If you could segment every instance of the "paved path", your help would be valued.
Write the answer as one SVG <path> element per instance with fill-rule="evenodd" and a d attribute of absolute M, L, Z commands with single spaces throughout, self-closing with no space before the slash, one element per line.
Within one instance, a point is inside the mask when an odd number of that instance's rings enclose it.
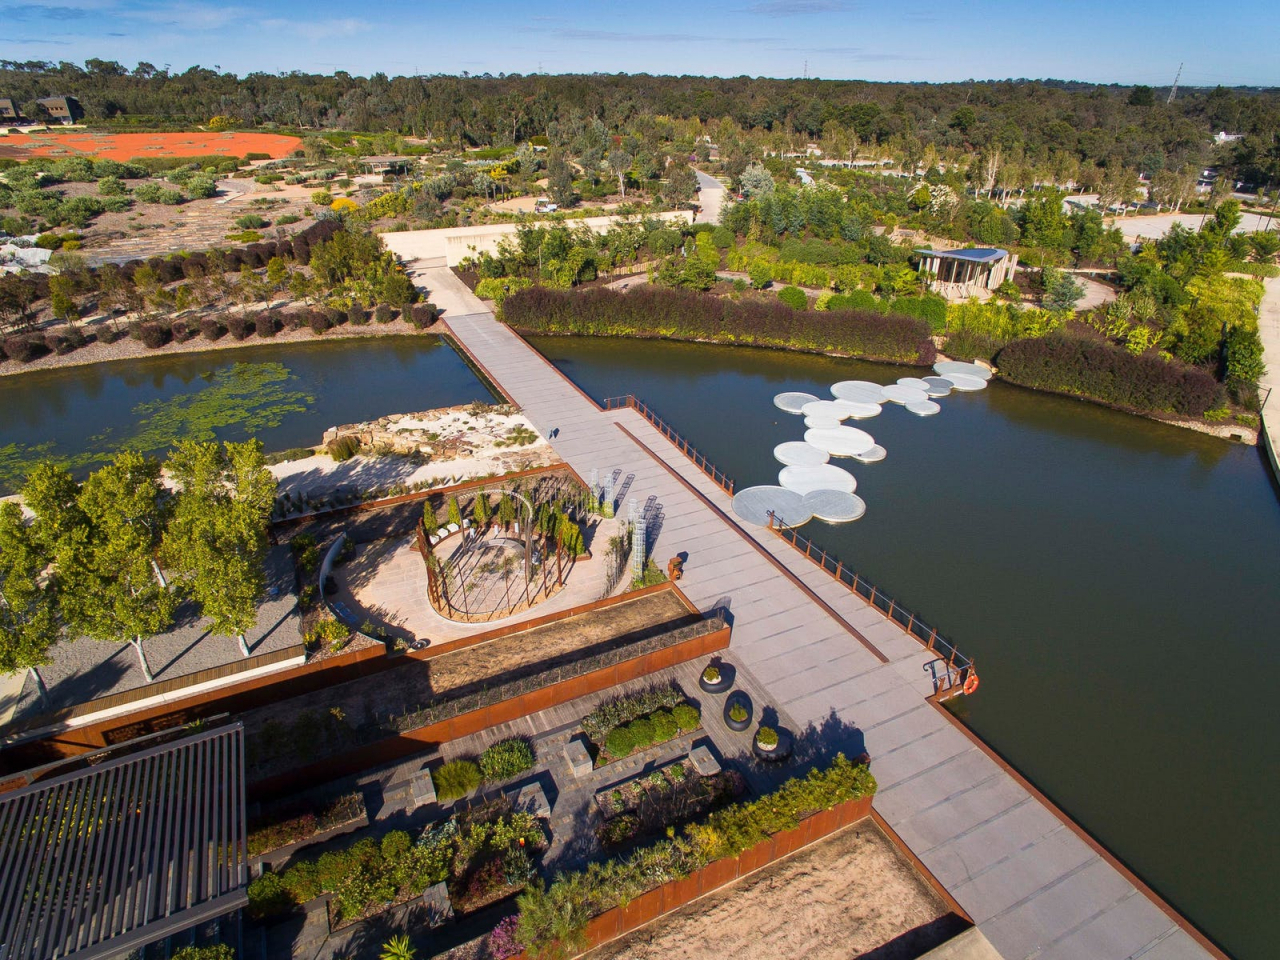
<path fill-rule="evenodd" d="M 1270 460 L 1276 478 L 1280 481 L 1280 278 L 1264 279 L 1265 295 L 1260 309 L 1259 330 L 1264 350 L 1265 373 L 1259 382 L 1260 392 L 1264 402 L 1262 414 L 1262 442 Z"/>
<path fill-rule="evenodd" d="M 698 202 L 701 208 L 694 221 L 718 224 L 722 206 L 727 195 L 727 191 L 722 183 L 709 175 L 695 168 L 695 173 L 698 183 Z"/>
<path fill-rule="evenodd" d="M 730 499 L 633 409 L 602 412 L 528 345 L 475 302 L 474 314 L 446 318 L 457 339 L 496 377 L 544 435 L 556 428 L 555 449 L 581 476 L 617 471 L 623 500 L 634 498 L 662 520 L 652 553 L 661 565 L 677 552 L 689 555 L 681 587 L 702 610 L 727 606 L 733 627 L 732 654 L 767 687 L 773 703 L 826 748 L 869 753 L 880 788 L 875 804 L 883 817 L 960 903 L 1005 958 L 1142 958 L 1153 960 L 1212 955 L 927 699 L 932 692 L 928 656 L 919 644 L 773 534 L 731 521 Z"/>
<path fill-rule="evenodd" d="M 1164 236 L 1176 221 L 1196 232 L 1208 217 L 1201 214 L 1175 214 L 1171 213 L 1148 216 L 1111 218 L 1111 225 L 1119 227 L 1125 239 L 1130 242 L 1135 242 L 1139 239 L 1158 239 Z M 1268 217 L 1253 213 L 1243 213 L 1240 224 L 1234 232 L 1253 232 L 1266 229 L 1268 225 Z M 1270 228 L 1274 229 L 1280 221 L 1272 220 Z"/>

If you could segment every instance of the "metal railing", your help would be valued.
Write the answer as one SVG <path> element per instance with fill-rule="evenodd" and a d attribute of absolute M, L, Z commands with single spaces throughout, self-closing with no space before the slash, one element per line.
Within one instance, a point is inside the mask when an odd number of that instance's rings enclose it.
<path fill-rule="evenodd" d="M 944 673 L 933 676 L 935 692 L 944 695 L 968 687 L 969 691 L 976 689 L 977 673 L 974 661 L 960 652 L 933 628 L 850 568 L 791 529 L 771 526 L 772 530 L 822 569 L 885 615 L 938 657 L 932 664 L 944 667 Z M 607 398 L 602 406 L 606 410 L 632 408 L 643 416 L 683 453 L 707 476 L 730 495 L 734 493 L 734 481 L 716 467 L 634 395 Z"/>
<path fill-rule="evenodd" d="M 610 410 L 630 407 L 636 410 L 695 464 L 707 476 L 730 495 L 734 494 L 734 481 L 714 465 L 643 403 L 632 394 L 621 397 L 608 398 L 604 402 L 604 410 Z"/>

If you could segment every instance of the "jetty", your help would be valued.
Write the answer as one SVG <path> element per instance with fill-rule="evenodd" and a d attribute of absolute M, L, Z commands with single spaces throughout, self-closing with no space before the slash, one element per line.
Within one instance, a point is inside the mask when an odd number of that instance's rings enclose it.
<path fill-rule="evenodd" d="M 635 499 L 655 536 L 650 554 L 661 564 L 669 557 L 684 557 L 683 591 L 704 611 L 722 609 L 734 627 L 730 654 L 763 684 L 776 707 L 804 736 L 831 737 L 845 752 L 867 752 L 879 785 L 873 808 L 1006 960 L 1071 958 L 1168 960 L 1226 956 L 950 714 L 939 701 L 957 677 L 948 675 L 949 648 L 929 645 L 925 637 L 839 578 L 775 530 L 740 525 L 731 514 L 731 485 L 637 401 L 598 405 L 466 291 L 449 271 L 430 270 L 433 295 L 444 285 L 455 308 L 444 319 L 455 341 L 512 403 L 516 403 L 579 476 L 612 477 L 621 511 Z"/>

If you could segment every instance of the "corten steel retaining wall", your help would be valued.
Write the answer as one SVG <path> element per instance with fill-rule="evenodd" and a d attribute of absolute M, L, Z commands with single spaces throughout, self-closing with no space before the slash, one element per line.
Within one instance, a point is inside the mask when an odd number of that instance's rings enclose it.
<path fill-rule="evenodd" d="M 614 597 L 606 598 L 557 612 L 405 654 L 388 655 L 382 647 L 365 647 L 190 696 L 67 730 L 0 750 L 0 777 L 106 746 L 111 733 L 129 726 L 148 723 L 164 717 L 174 717 L 176 722 L 186 722 L 223 713 L 237 713 L 353 680 L 420 660 L 425 660 L 564 619 L 631 602 L 657 592 L 671 591 L 692 615 L 702 615 L 675 584 L 665 583 Z"/>
<path fill-rule="evenodd" d="M 727 648 L 730 640 L 730 626 L 723 625 L 716 629 L 572 678 L 561 681 L 437 722 L 427 724 L 344 752 L 315 763 L 253 782 L 247 788 L 251 799 L 297 792 L 437 747 L 441 744 L 569 702 Z"/>
<path fill-rule="evenodd" d="M 736 856 L 719 860 L 697 870 L 684 879 L 670 881 L 638 897 L 623 907 L 611 909 L 589 921 L 586 930 L 586 945 L 581 954 L 622 936 L 725 886 L 761 869 L 849 825 L 872 816 L 872 797 L 849 801 L 806 818 L 794 829 L 778 833 Z M 527 953 L 520 953 L 519 960 L 532 960 Z M 926 875 L 926 880 L 936 887 L 936 882 Z"/>

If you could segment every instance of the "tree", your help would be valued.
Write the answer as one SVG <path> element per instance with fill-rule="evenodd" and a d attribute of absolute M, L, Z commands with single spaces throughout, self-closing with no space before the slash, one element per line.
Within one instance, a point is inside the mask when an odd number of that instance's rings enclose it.
<path fill-rule="evenodd" d="M 211 622 L 212 633 L 237 637 L 244 656 L 251 654 L 244 634 L 257 622 L 259 601 L 265 590 L 266 529 L 274 502 L 276 480 L 266 467 L 259 440 L 238 443 L 203 443 L 185 440 L 171 455 L 167 464 L 179 491 L 161 550 L 167 562 L 182 579 Z"/>
<path fill-rule="evenodd" d="M 87 521 L 59 541 L 55 561 L 60 587 L 61 609 L 69 629 L 74 635 L 104 641 L 133 643 L 147 682 L 154 680 L 143 647 L 144 639 L 170 627 L 179 600 L 163 581 L 154 557 L 162 540 L 167 514 L 167 495 L 159 480 L 160 466 L 157 460 L 130 451 L 117 454 L 111 463 L 90 475 L 81 488 L 77 502 Z"/>
<path fill-rule="evenodd" d="M 43 698 L 45 687 L 37 669 L 49 661 L 48 650 L 59 639 L 61 631 L 57 614 L 56 581 L 44 576 L 50 557 L 24 520 L 21 509 L 16 502 L 0 502 L 0 673 L 9 674 L 30 669 Z"/>
<path fill-rule="evenodd" d="M 626 193 L 626 179 L 633 162 L 633 157 L 624 150 L 618 149 L 610 152 L 608 158 L 609 165 L 613 173 L 618 178 L 619 191 L 625 199 Z"/>
<path fill-rule="evenodd" d="M 447 504 L 447 523 L 456 525 L 460 527 L 462 520 L 460 506 L 456 495 L 451 495 Z"/>
<path fill-rule="evenodd" d="M 42 553 L 50 559 L 55 555 L 61 542 L 74 530 L 87 524 L 88 520 L 79 504 L 80 486 L 65 468 L 43 460 L 32 468 L 21 490 L 22 502 L 36 515 L 30 527 L 31 534 Z"/>
<path fill-rule="evenodd" d="M 550 155 L 547 162 L 548 182 L 548 191 L 552 199 L 558 206 L 565 207 L 571 206 L 577 199 L 573 184 L 572 172 L 562 153 L 557 151 Z"/>
<path fill-rule="evenodd" d="M 475 497 L 472 508 L 472 515 L 474 523 L 477 528 L 483 528 L 488 524 L 490 517 L 490 509 L 488 495 L 482 492 Z"/>
<path fill-rule="evenodd" d="M 773 178 L 765 168 L 758 162 L 753 162 L 747 166 L 739 177 L 739 191 L 748 199 L 765 196 L 772 196 L 776 188 Z"/>
<path fill-rule="evenodd" d="M 1072 274 L 1045 267 L 1043 273 L 1044 291 L 1043 304 L 1049 311 L 1068 313 L 1073 312 L 1077 303 L 1084 296 L 1084 290 Z"/>
<path fill-rule="evenodd" d="M 515 522 L 517 514 L 515 503 L 513 499 L 508 492 L 504 491 L 499 501 L 497 509 L 497 520 L 504 527 L 508 527 Z"/>
<path fill-rule="evenodd" d="M 1152 87 L 1145 85 L 1137 85 L 1132 88 L 1127 102 L 1129 106 L 1144 107 L 1148 107 L 1153 106 L 1155 102 Z"/>
<path fill-rule="evenodd" d="M 55 317 L 69 323 L 74 323 L 80 316 L 75 296 L 76 284 L 72 278 L 61 274 L 55 274 L 49 278 L 50 306 Z"/>

